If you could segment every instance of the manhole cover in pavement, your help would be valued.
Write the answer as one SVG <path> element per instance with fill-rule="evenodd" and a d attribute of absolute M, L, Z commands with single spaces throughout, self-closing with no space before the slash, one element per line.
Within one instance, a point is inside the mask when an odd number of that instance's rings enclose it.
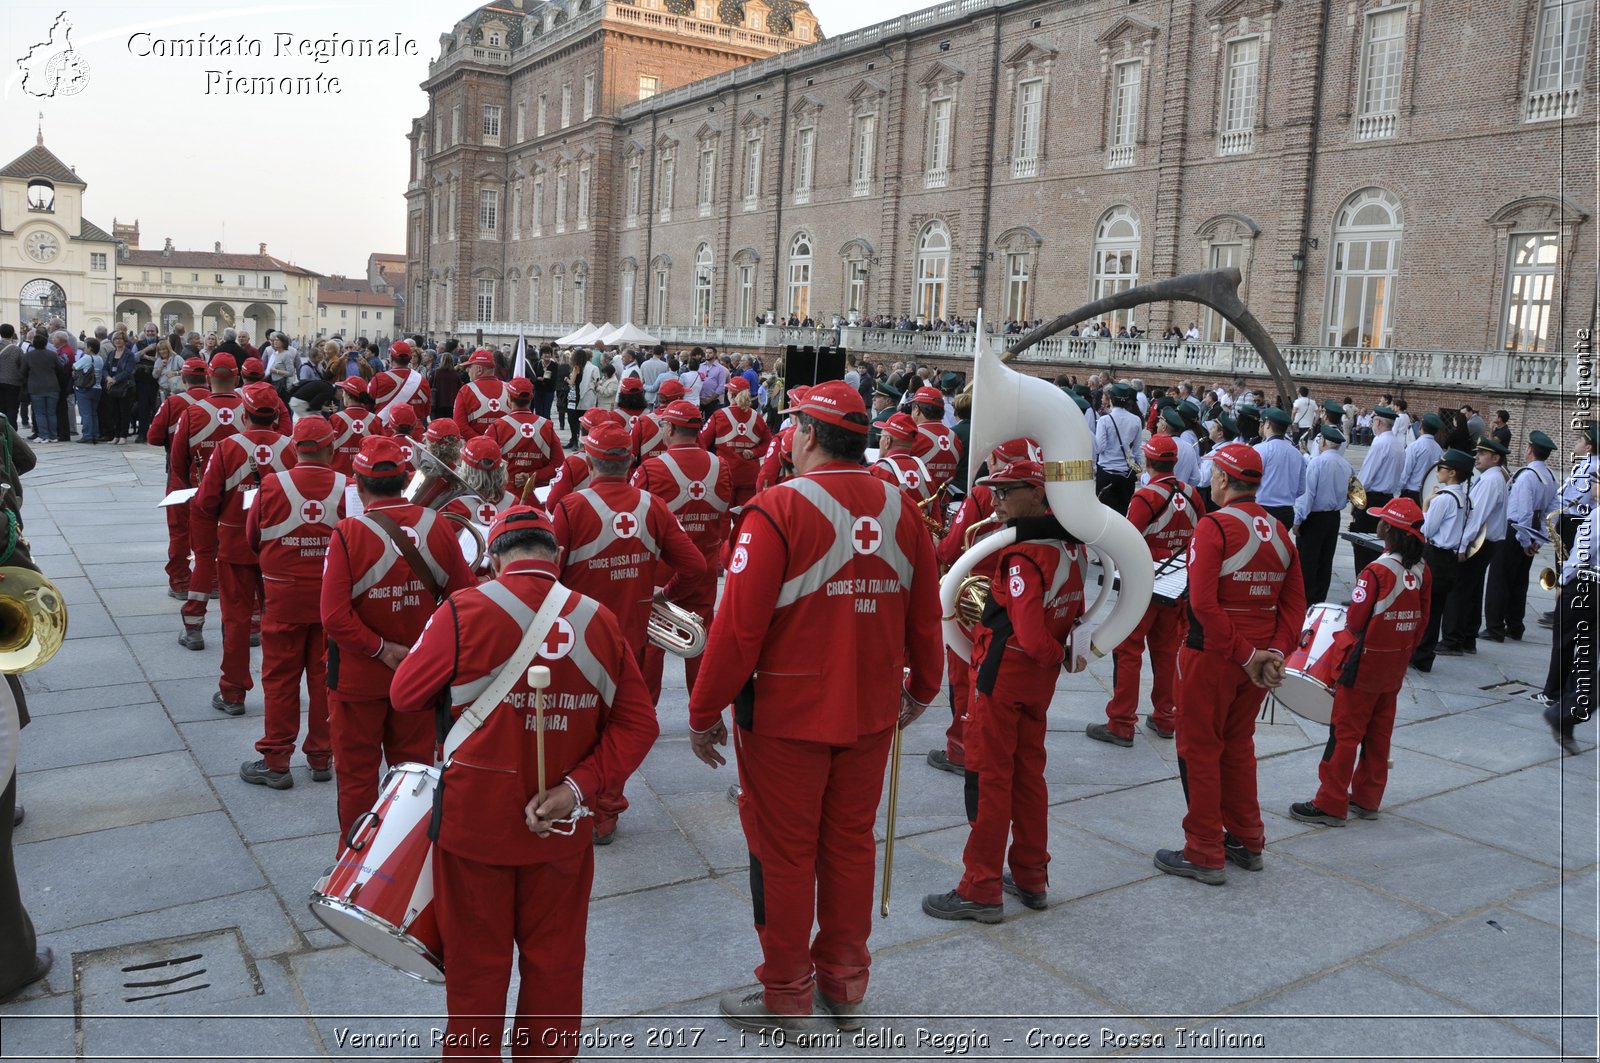
<path fill-rule="evenodd" d="M 192 1014 L 213 1005 L 260 995 L 263 990 L 253 961 L 247 956 L 237 928 L 133 944 L 74 955 L 74 979 L 77 1014 L 80 1024 L 85 1017 L 119 1014 Z"/>

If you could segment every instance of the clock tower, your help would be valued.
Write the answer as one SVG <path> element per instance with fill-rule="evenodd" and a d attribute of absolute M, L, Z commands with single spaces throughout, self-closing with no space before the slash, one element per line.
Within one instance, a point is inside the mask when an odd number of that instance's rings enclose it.
<path fill-rule="evenodd" d="M 117 256 L 115 238 L 82 216 L 86 183 L 45 146 L 41 132 L 34 147 L 0 169 L 0 320 L 25 326 L 35 319 L 62 318 L 71 332 L 91 332 L 97 325 L 113 325 Z"/>

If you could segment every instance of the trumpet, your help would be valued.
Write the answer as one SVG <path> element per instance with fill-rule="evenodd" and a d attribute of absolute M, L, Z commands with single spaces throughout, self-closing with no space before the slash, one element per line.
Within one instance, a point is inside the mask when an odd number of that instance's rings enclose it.
<path fill-rule="evenodd" d="M 658 598 L 653 604 L 647 623 L 647 633 L 649 640 L 665 651 L 686 658 L 696 657 L 704 651 L 707 635 L 704 622 L 700 616 L 672 603 Z"/>

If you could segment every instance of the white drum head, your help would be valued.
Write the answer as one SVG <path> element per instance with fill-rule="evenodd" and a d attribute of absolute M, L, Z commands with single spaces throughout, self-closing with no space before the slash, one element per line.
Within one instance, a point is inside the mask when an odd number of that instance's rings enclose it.
<path fill-rule="evenodd" d="M 436 984 L 443 984 L 445 980 L 441 961 L 414 939 L 403 934 L 390 923 L 337 899 L 314 894 L 309 903 L 310 910 L 320 921 L 344 941 L 377 960 L 415 979 Z"/>
<path fill-rule="evenodd" d="M 1283 683 L 1273 691 L 1274 698 L 1287 709 L 1308 720 L 1323 725 L 1331 725 L 1334 694 L 1314 681 L 1300 674 L 1290 673 L 1285 676 Z"/>

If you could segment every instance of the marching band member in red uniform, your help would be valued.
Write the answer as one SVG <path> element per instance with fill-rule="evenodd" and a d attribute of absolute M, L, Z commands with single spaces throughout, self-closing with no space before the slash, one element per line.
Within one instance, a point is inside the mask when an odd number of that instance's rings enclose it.
<path fill-rule="evenodd" d="M 453 469 L 459 462 L 463 444 L 459 427 L 452 418 L 436 418 L 429 422 L 424 434 L 424 449 L 448 468 Z"/>
<path fill-rule="evenodd" d="M 668 448 L 646 459 L 633 474 L 632 485 L 661 499 L 704 557 L 706 569 L 698 578 L 682 580 L 677 605 L 701 617 L 708 629 L 714 614 L 722 547 L 728 538 L 733 491 L 728 465 L 699 446 L 696 437 L 703 421 L 697 405 L 679 400 L 658 413 L 670 435 Z M 643 670 L 654 702 L 659 700 L 665 651 L 651 641 L 644 649 Z M 684 659 L 686 686 L 692 690 L 699 669 L 700 655 Z"/>
<path fill-rule="evenodd" d="M 894 728 L 915 721 L 938 691 L 941 674 L 937 573 L 931 544 L 909 499 L 862 468 L 869 421 L 859 393 L 840 380 L 816 385 L 794 408 L 796 477 L 764 493 L 746 509 L 738 528 L 726 586 L 689 704 L 694 754 L 713 768 L 726 762 L 716 747 L 728 743 L 722 710 L 733 703 L 743 825 L 750 850 L 755 920 L 763 955 L 757 992 L 724 996 L 721 1013 L 739 1028 L 811 1032 L 814 990 L 841 1030 L 863 1028 L 875 866 L 874 824 Z"/>
<path fill-rule="evenodd" d="M 233 355 L 223 353 L 213 357 L 209 370 L 210 394 L 194 403 L 185 411 L 172 440 L 170 467 L 181 477 L 183 487 L 201 488 L 208 462 L 221 440 L 236 433 L 241 414 L 239 397 L 235 391 L 237 368 Z M 192 500 L 189 506 L 189 535 L 194 564 L 182 612 L 184 630 L 178 642 L 190 650 L 204 649 L 203 629 L 209 598 L 217 588 L 218 531 L 215 522 L 201 518 Z"/>
<path fill-rule="evenodd" d="M 1306 609 L 1297 553 L 1283 525 L 1252 499 L 1263 469 L 1259 453 L 1247 445 L 1235 443 L 1213 449 L 1212 498 L 1222 507 L 1201 517 L 1191 538 L 1188 563 L 1190 621 L 1186 644 L 1178 657 L 1184 692 L 1176 744 L 1189 807 L 1183 823 L 1187 843 L 1181 851 L 1159 849 L 1154 858 L 1158 870 L 1220 886 L 1225 883 L 1224 858 L 1252 872 L 1263 867 L 1264 832 L 1258 800 L 1253 735 L 1256 715 L 1268 689 L 1282 683 L 1284 654 L 1297 642 Z"/>
<path fill-rule="evenodd" d="M 506 384 L 506 394 L 510 409 L 506 415 L 492 423 L 486 434 L 499 448 L 508 471 L 508 488 L 513 495 L 524 502 L 533 502 L 533 488 L 547 484 L 561 467 L 565 456 L 555 423 L 531 410 L 533 386 L 527 378 L 514 378 Z"/>
<path fill-rule="evenodd" d="M 623 427 L 630 431 L 630 439 L 638 422 L 647 416 L 646 411 L 647 406 L 642 378 L 635 376 L 626 376 L 619 381 L 617 398 L 616 411 L 622 419 Z"/>
<path fill-rule="evenodd" d="M 919 512 L 928 513 L 921 505 L 938 494 L 933 475 L 924 461 L 913 454 L 913 448 L 919 436 L 917 423 L 908 414 L 896 413 L 880 425 L 881 457 L 869 470 L 877 477 L 902 488 L 919 508 Z"/>
<path fill-rule="evenodd" d="M 333 414 L 329 421 L 335 432 L 333 469 L 347 476 L 352 474 L 354 460 L 366 438 L 383 434 L 382 425 L 372 410 L 372 403 L 365 381 L 359 377 L 347 377 L 336 385 L 342 392 L 343 408 Z"/>
<path fill-rule="evenodd" d="M 327 419 L 312 414 L 296 421 L 292 442 L 297 461 L 285 471 L 266 474 L 246 520 L 246 539 L 257 553 L 266 594 L 262 622 L 262 682 L 265 706 L 263 737 L 255 745 L 261 758 L 243 763 L 239 772 L 245 782 L 286 790 L 294 785 L 289 763 L 299 734 L 301 678 L 303 674 L 310 702 L 306 734 L 302 747 L 315 782 L 332 780 L 332 747 L 328 721 L 325 644 L 318 603 L 324 561 L 332 531 L 344 514 L 346 477 L 331 468 L 334 432 Z"/>
<path fill-rule="evenodd" d="M 337 777 L 340 839 L 345 838 L 356 819 L 376 803 L 380 784 L 380 761 L 433 763 L 434 723 L 424 715 L 395 714 L 388 695 L 393 673 L 443 596 L 476 584 L 449 522 L 401 497 L 407 481 L 400 447 L 393 438 L 367 437 L 353 466 L 363 515 L 341 519 L 330 539 L 320 598 L 320 614 L 328 639 L 327 676 L 330 726 Z"/>
<path fill-rule="evenodd" d="M 431 388 L 423 374 L 410 368 L 413 352 L 410 342 L 398 339 L 388 348 L 391 368 L 374 376 L 368 388 L 374 399 L 376 414 L 387 423 L 390 419 L 390 412 L 398 405 L 407 405 L 412 409 L 418 424 L 426 424 L 432 408 Z"/>
<path fill-rule="evenodd" d="M 262 476 L 292 467 L 296 456 L 287 438 L 277 431 L 276 394 L 270 384 L 259 382 L 246 385 L 241 394 L 246 428 L 221 440 L 206 468 L 201 488 L 194 500 L 196 518 L 216 527 L 223 649 L 219 689 L 211 701 L 212 707 L 233 716 L 244 715 L 244 694 L 253 687 L 249 667 L 252 619 L 258 608 L 261 589 L 261 572 L 257 555 L 245 536 L 244 491 L 258 487 Z"/>
<path fill-rule="evenodd" d="M 992 491 L 997 514 L 1018 528 L 1019 542 L 1000 552 L 989 605 L 975 631 L 972 659 L 976 675 L 967 738 L 966 805 L 972 828 L 963 854 L 964 874 L 955 891 L 925 896 L 922 910 L 935 918 L 996 923 L 1003 921 L 1003 891 L 1017 895 L 1029 909 L 1046 907 L 1048 878 L 1048 790 L 1044 780 L 1046 718 L 1059 671 L 1068 658 L 1067 638 L 1083 614 L 1087 551 L 1052 518 L 1044 493 L 1044 468 L 1039 462 L 1019 461 L 997 468 L 978 482 Z M 1080 671 L 1086 664 L 1081 653 L 1072 653 L 1071 671 Z"/>
<path fill-rule="evenodd" d="M 470 380 L 457 393 L 453 409 L 453 418 L 461 429 L 464 439 L 469 439 L 481 434 L 507 411 L 503 382 L 495 377 L 496 365 L 493 353 L 484 347 L 474 351 L 463 364 Z"/>
<path fill-rule="evenodd" d="M 661 499 L 628 484 L 625 479 L 631 465 L 631 436 L 619 424 L 601 424 L 584 437 L 583 446 L 593 472 L 587 485 L 550 505 L 557 541 L 562 549 L 562 583 L 595 599 L 612 611 L 637 658 L 641 660 L 648 641 L 647 624 L 657 586 L 665 586 L 664 597 L 674 602 L 704 572 L 706 561 Z M 629 806 L 620 789 L 594 794 L 596 842 L 603 845 L 613 841 L 618 816 Z"/>
<path fill-rule="evenodd" d="M 1350 811 L 1363 819 L 1377 819 L 1388 777 L 1388 761 L 1398 693 L 1404 681 L 1407 665 L 1425 630 L 1431 592 L 1429 571 L 1423 559 L 1422 510 L 1409 499 L 1397 498 L 1370 513 L 1384 524 L 1385 552 L 1362 571 L 1353 590 L 1345 627 L 1336 637 L 1335 652 L 1348 653 L 1335 694 L 1330 735 L 1319 770 L 1321 785 L 1312 801 L 1292 804 L 1289 814 L 1297 820 L 1343 827 Z"/>
<path fill-rule="evenodd" d="M 636 461 L 641 462 L 655 452 L 665 449 L 668 444 L 669 430 L 662 424 L 662 413 L 671 403 L 684 399 L 685 389 L 681 381 L 670 375 L 664 375 L 659 382 L 657 406 L 655 410 L 635 420 L 632 426 L 634 455 Z"/>
<path fill-rule="evenodd" d="M 1136 727 L 1141 663 L 1147 645 L 1153 673 L 1151 696 L 1152 710 L 1145 727 L 1161 738 L 1173 739 L 1176 727 L 1175 674 L 1178 653 L 1187 629 L 1187 611 L 1181 603 L 1152 600 L 1138 626 L 1114 651 L 1114 690 L 1105 710 L 1109 722 L 1088 724 L 1086 732 L 1091 739 L 1130 747 Z M 1176 438 L 1160 433 L 1142 444 L 1151 480 L 1135 492 L 1126 517 L 1144 537 L 1156 563 L 1185 554 L 1197 520 L 1206 511 L 1198 490 L 1174 476 L 1179 450 Z"/>
<path fill-rule="evenodd" d="M 400 447 L 408 474 L 414 473 L 416 468 L 415 449 L 425 446 L 423 439 L 423 430 L 410 406 L 406 405 L 396 405 L 391 407 L 387 426 L 380 428 L 382 433 L 396 440 Z"/>
<path fill-rule="evenodd" d="M 788 422 L 776 432 L 768 446 L 757 477 L 757 492 L 762 491 L 794 476 L 793 455 L 794 424 Z M 802 384 L 787 391 L 787 401 L 794 405 L 802 402 L 810 389 Z"/>
<path fill-rule="evenodd" d="M 260 382 L 265 382 L 266 374 L 264 363 L 257 357 L 249 357 L 244 360 L 240 368 L 240 374 L 244 385 Z M 287 437 L 292 431 L 293 417 L 289 407 L 273 388 L 273 397 L 277 412 L 277 418 L 273 426 L 279 433 Z"/>
<path fill-rule="evenodd" d="M 473 497 L 458 498 L 444 507 L 444 512 L 455 512 L 487 528 L 492 524 L 499 513 L 517 504 L 515 496 L 506 489 L 507 469 L 501 458 L 499 445 L 489 436 L 485 435 L 467 441 L 462 450 L 461 460 L 456 470 L 463 481 L 473 492 Z"/>
<path fill-rule="evenodd" d="M 586 486 L 591 474 L 591 466 L 586 454 L 580 451 L 567 455 L 551 480 L 545 506 L 546 511 L 554 513 L 556 504 L 565 496 Z M 580 420 L 580 424 L 585 434 L 591 433 L 601 424 L 613 424 L 621 427 L 621 417 L 614 411 L 595 407 L 585 411 Z"/>
<path fill-rule="evenodd" d="M 935 489 L 942 488 L 954 475 L 960 464 L 963 445 L 952 429 L 943 423 L 945 409 L 943 395 L 933 386 L 921 386 L 914 394 L 909 414 L 916 424 L 918 434 L 912 453 L 924 461 L 935 481 Z"/>
<path fill-rule="evenodd" d="M 445 983 L 449 1015 L 444 1058 L 500 1059 L 500 1045 L 510 1044 L 512 1060 L 571 1059 L 578 1051 L 588 910 L 595 865 L 590 831 L 562 832 L 558 827 L 591 795 L 621 788 L 658 736 L 658 726 L 631 650 L 610 613 L 592 599 L 559 588 L 555 533 L 542 511 L 519 505 L 500 517 L 488 534 L 494 581 L 454 594 L 438 609 L 394 675 L 389 695 L 403 717 L 433 728 L 432 711 L 446 693 L 456 716 L 477 700 L 502 668 L 515 668 L 516 684 L 458 747 L 441 774 L 433 870 L 441 939 L 450 959 Z M 551 671 L 542 779 L 532 687 L 527 682 L 529 659 L 511 659 L 551 594 L 567 595 L 531 660 Z M 511 1031 L 503 1031 L 514 944 L 518 953 L 519 987 Z"/>
<path fill-rule="evenodd" d="M 735 505 L 740 507 L 755 494 L 761 456 L 770 439 L 770 432 L 764 420 L 752 409 L 748 381 L 736 376 L 729 380 L 727 387 L 731 405 L 717 410 L 706 420 L 699 437 L 700 444 L 729 464 L 733 480 Z"/>
<path fill-rule="evenodd" d="M 152 419 L 147 436 L 148 444 L 167 448 L 167 492 L 181 490 L 188 486 L 182 471 L 171 462 L 171 449 L 186 410 L 209 395 L 206 364 L 202 358 L 188 358 L 183 364 L 182 378 L 186 391 L 168 397 Z M 190 577 L 189 501 L 165 508 L 169 539 L 166 569 L 169 586 L 169 596 L 181 600 L 186 599 Z"/>

